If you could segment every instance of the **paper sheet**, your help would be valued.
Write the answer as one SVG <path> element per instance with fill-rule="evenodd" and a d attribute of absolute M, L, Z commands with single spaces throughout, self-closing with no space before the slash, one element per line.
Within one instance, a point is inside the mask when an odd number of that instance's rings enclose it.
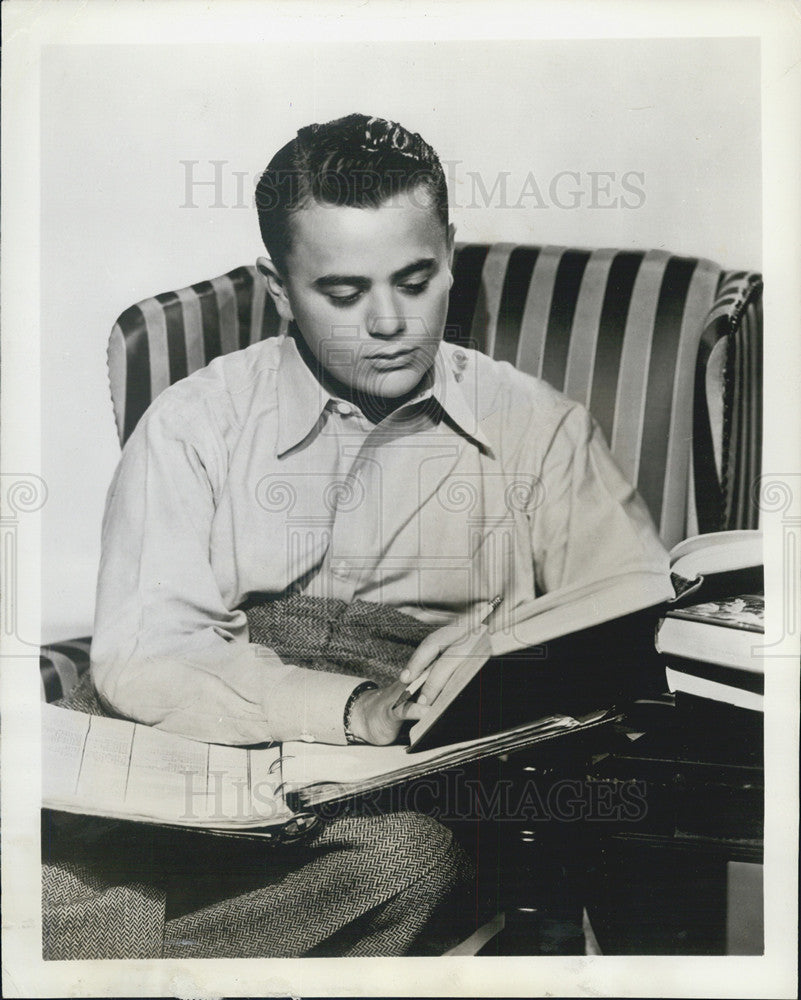
<path fill-rule="evenodd" d="M 53 808 L 96 815 L 174 823 L 220 829 L 260 826 L 286 821 L 291 815 L 280 791 L 279 747 L 247 748 L 202 743 L 133 722 L 87 715 L 47 704 L 43 706 L 43 804 Z"/>

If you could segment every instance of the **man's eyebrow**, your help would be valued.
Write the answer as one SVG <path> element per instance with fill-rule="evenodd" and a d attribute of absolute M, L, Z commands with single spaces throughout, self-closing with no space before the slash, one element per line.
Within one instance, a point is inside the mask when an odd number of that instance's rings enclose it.
<path fill-rule="evenodd" d="M 369 279 L 360 275 L 352 275 L 331 273 L 318 277 L 313 283 L 315 287 L 322 289 L 338 286 L 348 286 L 363 289 L 369 288 L 371 283 Z M 397 282 L 419 271 L 436 268 L 437 263 L 436 258 L 422 258 L 408 264 L 392 274 L 392 279 Z"/>
<path fill-rule="evenodd" d="M 407 265 L 395 272 L 392 276 L 394 280 L 402 280 L 412 274 L 425 269 L 434 269 L 437 264 L 436 258 L 422 258 Z"/>
<path fill-rule="evenodd" d="M 363 276 L 338 274 L 326 274 L 314 280 L 313 285 L 319 288 L 325 288 L 344 285 L 353 286 L 360 288 L 368 288 L 371 284 L 370 280 Z"/>

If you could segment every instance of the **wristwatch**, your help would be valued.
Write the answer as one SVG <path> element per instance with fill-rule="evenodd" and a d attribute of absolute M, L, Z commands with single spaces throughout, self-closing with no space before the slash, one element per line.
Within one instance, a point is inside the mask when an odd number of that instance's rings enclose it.
<path fill-rule="evenodd" d="M 353 708 L 359 696 L 367 690 L 377 689 L 378 685 L 372 681 L 364 681 L 355 687 L 351 693 L 345 705 L 343 715 L 343 720 L 344 734 L 348 745 L 360 744 L 366 742 L 353 733 L 351 727 L 351 718 Z"/>

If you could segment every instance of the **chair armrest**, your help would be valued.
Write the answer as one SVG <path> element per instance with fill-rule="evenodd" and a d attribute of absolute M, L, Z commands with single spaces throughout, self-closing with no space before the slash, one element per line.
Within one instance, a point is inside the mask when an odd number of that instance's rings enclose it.
<path fill-rule="evenodd" d="M 42 700 L 46 702 L 55 702 L 69 695 L 77 686 L 80 680 L 89 668 L 90 636 L 51 644 L 40 648 L 40 687 Z"/>
<path fill-rule="evenodd" d="M 760 275 L 749 272 L 729 272 L 722 274 L 716 299 L 706 319 L 699 347 L 695 379 L 693 434 L 693 490 L 698 532 L 758 527 L 758 510 L 752 489 L 761 472 L 762 356 L 762 281 Z"/>

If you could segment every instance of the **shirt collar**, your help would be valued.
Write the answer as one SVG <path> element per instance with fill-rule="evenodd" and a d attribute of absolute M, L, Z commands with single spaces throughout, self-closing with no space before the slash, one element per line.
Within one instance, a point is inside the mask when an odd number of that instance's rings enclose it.
<path fill-rule="evenodd" d="M 284 335 L 279 346 L 279 362 L 277 384 L 277 395 L 279 415 L 279 424 L 276 454 L 281 455 L 304 440 L 319 422 L 323 411 L 333 397 L 328 393 L 303 360 L 292 336 Z"/>
<path fill-rule="evenodd" d="M 321 422 L 322 413 L 336 397 L 327 391 L 304 361 L 292 336 L 284 335 L 279 346 L 279 363 L 277 385 L 279 420 L 277 455 L 281 455 L 303 441 Z M 467 355 L 461 350 L 443 342 L 440 346 L 435 359 L 433 384 L 405 406 L 411 406 L 430 397 L 434 398 L 444 412 L 462 433 L 486 450 L 491 451 L 491 446 L 479 425 L 478 419 L 465 394 L 462 384 L 464 370 L 468 362 Z M 470 385 L 476 386 L 475 379 L 469 379 Z"/>
<path fill-rule="evenodd" d="M 477 392 L 478 382 L 474 375 L 465 381 L 471 362 L 466 352 L 452 344 L 442 342 L 435 359 L 435 370 L 433 387 L 430 391 L 443 410 L 459 430 L 487 451 L 492 452 L 490 443 L 482 430 L 474 407 L 465 391 L 465 385 L 471 386 L 472 392 Z"/>

